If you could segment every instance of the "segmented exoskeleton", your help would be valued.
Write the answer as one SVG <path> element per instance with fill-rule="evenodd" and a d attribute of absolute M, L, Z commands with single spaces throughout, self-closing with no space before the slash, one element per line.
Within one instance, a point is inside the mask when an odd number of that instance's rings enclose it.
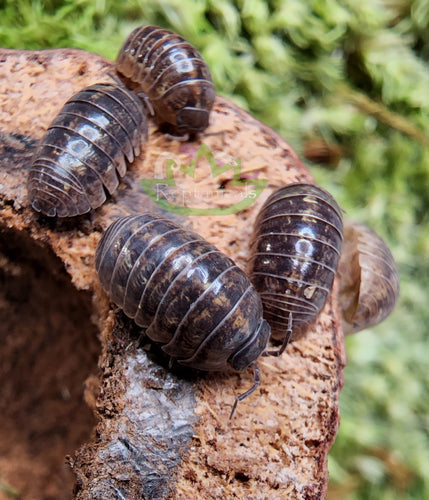
<path fill-rule="evenodd" d="M 339 293 L 339 299 L 345 334 L 353 333 L 377 324 L 384 320 L 393 310 L 399 296 L 400 287 L 398 270 L 392 254 L 383 239 L 370 228 L 361 223 L 350 221 L 345 221 L 344 228 L 344 242 L 338 272 L 340 288 Z"/>
<path fill-rule="evenodd" d="M 111 194 L 115 191 L 119 183 L 119 178 L 125 175 L 127 167 L 126 160 L 131 163 L 140 152 L 140 147 L 147 138 L 147 119 L 143 103 L 137 95 L 123 86 L 107 83 L 100 83 L 88 87 L 80 91 L 69 99 L 49 127 L 34 156 L 30 168 L 28 182 L 28 191 L 31 204 L 35 210 L 51 217 L 69 217 L 83 214 L 102 205 L 106 198 L 106 191 Z"/>
<path fill-rule="evenodd" d="M 146 95 L 155 115 L 155 120 L 169 132 L 179 135 L 187 135 L 201 132 L 207 128 L 209 121 L 209 115 L 214 102 L 215 92 L 209 68 L 196 48 L 180 36 L 171 31 L 154 26 L 141 26 L 132 31 L 119 52 L 116 63 L 117 71 L 129 80 L 134 83 L 135 87 Z"/>
<path fill-rule="evenodd" d="M 331 289 L 339 260 L 343 233 L 342 217 L 340 209 L 331 195 L 314 184 L 291 184 L 276 190 L 266 201 L 256 219 L 251 245 L 248 269 L 251 280 L 262 299 L 264 310 L 264 317 L 270 324 L 273 338 L 284 341 L 280 353 L 284 350 L 290 337 L 295 338 L 316 318 L 322 308 Z"/>
<path fill-rule="evenodd" d="M 95 259 L 96 269 L 102 285 L 112 301 L 140 326 L 145 328 L 147 336 L 153 341 L 161 344 L 163 350 L 180 364 L 205 371 L 223 371 L 229 365 L 236 370 L 241 371 L 252 365 L 254 369 L 255 377 L 253 388 L 238 397 L 232 411 L 238 402 L 252 392 L 259 385 L 259 374 L 256 361 L 265 349 L 270 335 L 270 328 L 262 316 L 262 304 L 260 298 L 244 272 L 235 265 L 233 261 L 197 234 L 187 230 L 169 219 L 146 214 L 118 218 L 105 232 L 97 247 Z"/>

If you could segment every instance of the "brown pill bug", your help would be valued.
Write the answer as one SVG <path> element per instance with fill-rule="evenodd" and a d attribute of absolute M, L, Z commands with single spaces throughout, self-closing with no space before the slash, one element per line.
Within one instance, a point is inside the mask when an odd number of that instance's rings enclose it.
<path fill-rule="evenodd" d="M 270 335 L 270 327 L 264 319 L 261 300 L 246 274 L 235 265 L 233 261 L 197 234 L 187 230 L 169 219 L 146 214 L 118 218 L 106 231 L 96 247 L 95 266 L 102 285 L 112 301 L 140 326 L 146 329 L 147 336 L 153 341 L 162 345 L 162 350 L 182 365 L 205 371 L 224 371 L 228 365 L 239 372 L 250 366 L 254 367 L 254 383 L 250 389 L 236 398 L 231 417 L 238 402 L 255 390 L 259 383 L 259 371 L 256 361 L 265 349 Z"/>
<path fill-rule="evenodd" d="M 363 224 L 351 221 L 345 221 L 344 228 L 344 241 L 338 271 L 340 287 L 339 294 L 339 299 L 343 320 L 343 326 L 346 334 L 354 333 L 368 327 L 376 325 L 386 318 L 393 310 L 399 296 L 400 287 L 398 270 L 391 252 L 382 238 L 367 226 Z"/>
<path fill-rule="evenodd" d="M 251 243 L 248 269 L 251 280 L 262 299 L 264 310 L 264 317 L 270 324 L 273 338 L 284 341 L 281 350 L 269 353 L 278 355 L 282 353 L 291 337 L 295 339 L 304 333 L 309 324 L 313 322 L 323 307 L 332 287 L 339 260 L 343 235 L 343 228 L 341 211 L 337 203 L 329 193 L 313 184 L 300 183 L 288 185 L 277 190 L 267 199 L 257 217 Z"/>
<path fill-rule="evenodd" d="M 120 50 L 116 62 L 117 71 L 135 85 L 136 89 L 146 95 L 155 115 L 155 120 L 167 131 L 181 136 L 190 135 L 203 131 L 207 128 L 209 121 L 209 115 L 215 99 L 215 92 L 209 68 L 198 51 L 185 39 L 171 31 L 154 26 L 141 26 L 132 31 Z"/>
<path fill-rule="evenodd" d="M 147 119 L 143 103 L 137 95 L 123 86 L 107 83 L 99 83 L 85 88 L 70 98 L 50 125 L 33 158 L 29 173 L 28 184 L 29 199 L 33 208 L 49 217 L 69 217 L 83 214 L 102 205 L 106 198 L 106 192 L 111 194 L 117 189 L 119 178 L 126 174 L 126 159 L 130 164 L 140 153 L 140 147 L 147 138 Z"/>

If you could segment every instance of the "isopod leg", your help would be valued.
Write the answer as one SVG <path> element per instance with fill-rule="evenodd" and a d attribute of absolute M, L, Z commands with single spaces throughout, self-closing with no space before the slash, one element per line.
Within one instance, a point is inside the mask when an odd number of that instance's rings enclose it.
<path fill-rule="evenodd" d="M 190 135 L 191 134 L 187 133 L 183 135 L 175 135 L 171 133 L 167 132 L 163 132 L 165 133 L 163 134 L 171 140 L 176 140 L 180 142 L 185 142 L 189 140 L 190 139 Z"/>
<path fill-rule="evenodd" d="M 220 135 L 225 134 L 225 130 L 219 130 L 221 131 L 206 133 L 204 135 L 205 137 L 210 136 L 216 136 Z"/>
<path fill-rule="evenodd" d="M 290 311 L 289 315 L 288 324 L 288 328 L 285 335 L 283 342 L 280 348 L 280 349 L 272 351 L 266 351 L 261 355 L 266 356 L 279 356 L 283 353 L 287 346 L 290 340 L 292 333 L 292 314 Z"/>
<path fill-rule="evenodd" d="M 254 392 L 260 384 L 260 372 L 259 367 L 256 362 L 253 366 L 254 381 L 252 387 L 245 392 L 241 394 L 239 394 L 236 398 L 230 414 L 229 419 L 231 420 L 235 412 L 238 402 L 242 401 L 244 399 Z"/>
<path fill-rule="evenodd" d="M 140 98 L 141 98 L 145 105 L 147 110 L 151 116 L 154 116 L 154 110 L 152 105 L 147 94 L 142 91 L 137 92 L 137 94 Z"/>

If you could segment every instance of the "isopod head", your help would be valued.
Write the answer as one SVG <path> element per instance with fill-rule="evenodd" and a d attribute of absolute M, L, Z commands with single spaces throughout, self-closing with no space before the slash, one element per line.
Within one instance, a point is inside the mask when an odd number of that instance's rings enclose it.
<path fill-rule="evenodd" d="M 383 239 L 371 229 L 364 224 L 352 221 L 345 221 L 344 228 L 344 242 L 340 260 L 338 272 L 340 287 L 339 298 L 343 321 L 343 327 L 346 334 L 354 333 L 377 324 L 384 320 L 393 310 L 399 296 L 400 286 L 398 270 L 392 254 Z"/>
<path fill-rule="evenodd" d="M 209 119 L 209 112 L 205 109 L 198 108 L 194 107 L 186 106 L 178 112 L 176 119 L 176 125 L 178 133 L 183 133 L 187 132 L 196 133 L 204 131 L 208 127 Z"/>

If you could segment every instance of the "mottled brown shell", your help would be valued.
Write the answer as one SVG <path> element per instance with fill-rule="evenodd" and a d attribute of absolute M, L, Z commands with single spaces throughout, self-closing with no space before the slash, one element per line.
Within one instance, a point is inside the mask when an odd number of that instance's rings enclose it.
<path fill-rule="evenodd" d="M 106 191 L 111 194 L 117 189 L 119 178 L 126 174 L 126 160 L 131 163 L 140 153 L 140 146 L 147 137 L 147 121 L 144 106 L 140 98 L 125 87 L 112 84 L 100 83 L 85 88 L 69 99 L 49 127 L 35 154 L 29 171 L 28 186 L 29 199 L 33 208 L 37 211 L 51 217 L 69 217 L 83 214 L 102 205 L 106 198 Z"/>
<path fill-rule="evenodd" d="M 116 67 L 118 72 L 136 84 L 138 89 L 146 94 L 153 108 L 156 121 L 160 124 L 169 124 L 168 131 L 182 135 L 201 132 L 207 128 L 209 120 L 209 114 L 214 103 L 215 93 L 214 87 L 209 69 L 199 52 L 188 42 L 180 36 L 168 30 L 153 26 L 141 26 L 132 31 L 119 52 L 116 63 Z"/>
<path fill-rule="evenodd" d="M 340 255 L 342 239 L 342 218 L 341 211 L 333 197 L 324 190 L 312 184 L 292 184 L 277 190 L 267 199 L 256 219 L 251 245 L 248 269 L 251 280 L 262 299 L 264 310 L 264 318 L 270 323 L 273 339 L 284 340 L 289 324 L 289 316 L 291 316 L 292 339 L 296 339 L 317 316 L 324 305 L 327 297 L 331 290 Z"/>
<path fill-rule="evenodd" d="M 354 333 L 368 327 L 376 325 L 386 318 L 393 310 L 399 296 L 400 287 L 398 270 L 391 252 L 382 238 L 369 228 L 363 224 L 352 221 L 345 221 L 344 228 L 344 242 L 338 272 L 340 287 L 339 298 L 344 330 L 346 334 Z"/>
<path fill-rule="evenodd" d="M 188 231 L 168 218 L 156 217 L 150 214 L 143 214 L 119 218 L 108 228 L 98 244 L 95 257 L 96 269 L 103 287 L 113 302 L 140 326 L 146 329 L 147 336 L 153 341 L 161 344 L 164 351 L 183 365 L 206 371 L 220 371 L 225 369 L 228 363 L 236 370 L 242 370 L 253 364 L 265 349 L 270 333 L 269 325 L 263 320 L 261 300 L 244 272 L 230 259 L 196 233 Z"/>

